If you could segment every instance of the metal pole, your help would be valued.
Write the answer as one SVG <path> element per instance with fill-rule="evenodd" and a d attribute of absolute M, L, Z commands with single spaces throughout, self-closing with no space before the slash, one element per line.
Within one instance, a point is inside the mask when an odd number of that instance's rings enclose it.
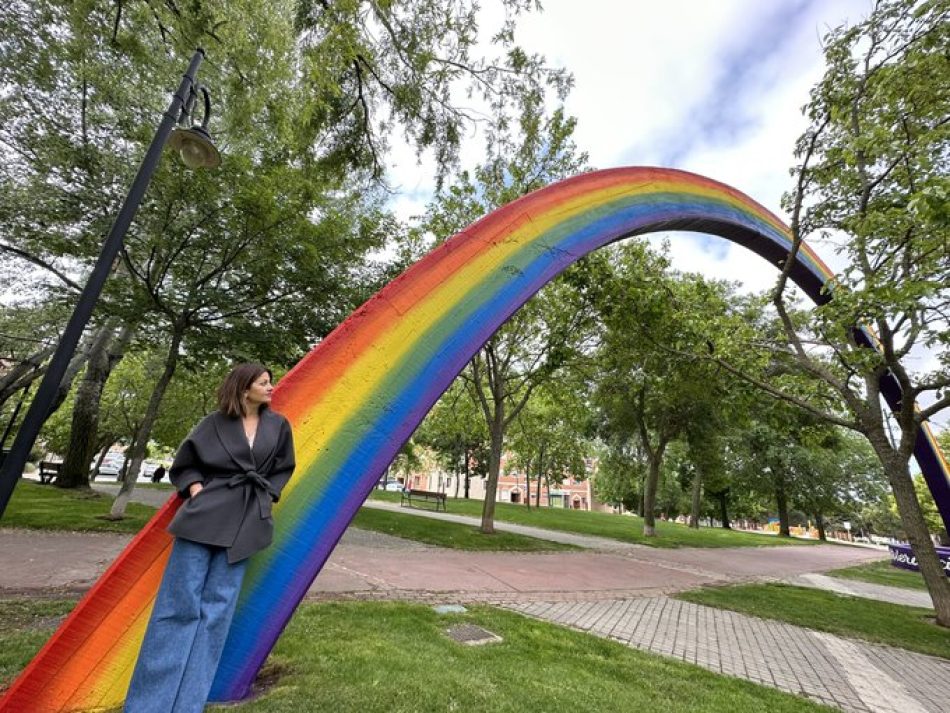
<path fill-rule="evenodd" d="M 48 416 L 66 369 L 92 313 L 113 264 L 121 249 L 124 237 L 148 186 L 168 137 L 179 119 L 182 107 L 191 94 L 198 68 L 204 56 L 204 50 L 199 48 L 194 55 L 178 89 L 166 111 L 119 213 L 105 241 L 101 252 L 61 338 L 40 385 L 9 452 L 0 467 L 0 518 L 3 513 L 26 464 L 28 456 L 43 424 Z"/>

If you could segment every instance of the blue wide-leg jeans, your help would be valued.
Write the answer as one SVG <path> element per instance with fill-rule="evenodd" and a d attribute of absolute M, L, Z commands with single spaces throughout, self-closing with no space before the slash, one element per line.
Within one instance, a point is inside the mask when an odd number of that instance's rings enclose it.
<path fill-rule="evenodd" d="M 176 538 L 162 580 L 125 701 L 124 713 L 200 713 L 204 709 L 228 632 L 242 582 L 247 560 L 232 564 L 228 563 L 226 549 Z"/>

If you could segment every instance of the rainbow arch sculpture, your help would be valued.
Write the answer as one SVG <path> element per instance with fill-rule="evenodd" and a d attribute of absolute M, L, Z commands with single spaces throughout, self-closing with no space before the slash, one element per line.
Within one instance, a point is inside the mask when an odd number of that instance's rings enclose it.
<path fill-rule="evenodd" d="M 782 222 L 744 194 L 710 179 L 677 170 L 635 167 L 589 173 L 549 186 L 493 212 L 432 251 L 362 306 L 286 375 L 275 392 L 274 407 L 289 418 L 295 430 L 298 469 L 275 510 L 275 544 L 252 560 L 212 692 L 212 701 L 242 699 L 289 619 L 365 498 L 400 448 L 444 390 L 486 340 L 533 294 L 575 261 L 594 250 L 625 237 L 659 231 L 686 230 L 720 235 L 748 248 L 776 265 L 785 261 L 792 241 Z M 174 495 L 117 559 L 1 699 L 0 711 L 42 713 L 97 710 L 121 704 L 172 540 L 164 529 L 179 504 Z M 928 429 L 922 429 L 915 453 L 946 522 L 950 522 L 950 471 Z M 791 272 L 792 279 L 818 304 L 831 298 L 823 288 L 833 275 L 808 246 L 802 245 Z M 895 383 L 884 384 L 888 399 L 900 398 Z M 872 336 L 859 329 L 858 338 L 871 345 Z"/>

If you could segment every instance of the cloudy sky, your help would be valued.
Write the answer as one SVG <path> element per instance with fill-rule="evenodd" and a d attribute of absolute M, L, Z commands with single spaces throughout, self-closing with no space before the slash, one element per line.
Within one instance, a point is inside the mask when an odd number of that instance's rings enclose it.
<path fill-rule="evenodd" d="M 570 69 L 577 83 L 567 102 L 567 110 L 579 119 L 575 139 L 597 168 L 631 165 L 658 165 L 690 170 L 724 182 L 742 190 L 781 216 L 780 197 L 789 186 L 793 144 L 806 125 L 800 110 L 823 70 L 821 39 L 830 27 L 861 20 L 869 11 L 872 0 L 668 0 L 645 2 L 636 0 L 543 0 L 544 12 L 522 18 L 515 39 L 528 50 L 544 54 L 552 64 Z M 719 238 L 680 234 L 670 240 L 676 267 L 742 282 L 750 290 L 764 289 L 772 285 L 774 273 L 762 259 Z M 402 218 L 421 213 L 432 192 L 431 172 L 417 165 L 414 156 L 406 149 L 394 152 L 390 169 L 393 183 L 400 191 L 393 204 Z M 470 166 L 478 162 L 477 143 L 473 141 L 462 162 Z M 835 265 L 833 251 L 815 246 L 830 265 Z M 491 13 L 486 9 L 484 27 L 492 25 Z"/>
<path fill-rule="evenodd" d="M 790 188 L 794 142 L 807 126 L 801 110 L 825 68 L 820 42 L 830 28 L 862 21 L 872 9 L 870 0 L 544 0 L 544 12 L 522 18 L 515 40 L 528 50 L 544 54 L 552 64 L 570 69 L 577 83 L 567 101 L 567 110 L 578 119 L 576 142 L 597 169 L 628 165 L 659 165 L 694 171 L 734 186 L 782 217 L 781 195 Z M 739 282 L 748 290 L 765 290 L 774 284 L 776 271 L 760 257 L 717 237 L 688 234 L 667 235 L 676 268 Z M 392 204 L 402 218 L 421 214 L 432 194 L 431 170 L 417 164 L 414 154 L 406 146 L 392 154 L 391 181 L 399 191 Z M 834 270 L 842 266 L 831 245 L 811 244 Z M 470 167 L 480 161 L 476 141 L 463 154 L 463 164 Z M 923 353 L 912 355 L 912 368 L 926 368 L 934 356 Z M 483 28 L 497 21 L 486 6 Z M 945 414 L 934 425 L 947 427 Z"/>

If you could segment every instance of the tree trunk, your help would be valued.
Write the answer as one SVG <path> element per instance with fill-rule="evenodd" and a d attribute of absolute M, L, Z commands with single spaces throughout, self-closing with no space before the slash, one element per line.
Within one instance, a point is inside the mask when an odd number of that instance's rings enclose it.
<path fill-rule="evenodd" d="M 913 484 L 912 478 L 906 460 L 897 455 L 883 454 L 876 448 L 883 464 L 893 492 L 903 527 L 934 605 L 937 623 L 945 627 L 950 627 L 950 584 L 932 542 Z M 872 446 L 880 445 L 872 440 Z"/>
<path fill-rule="evenodd" d="M 125 478 L 113 504 L 109 517 L 113 519 L 122 519 L 136 482 L 139 469 L 145 457 L 148 440 L 166 390 L 176 369 L 178 357 L 178 351 L 184 330 L 178 326 L 173 334 L 166 359 L 164 370 L 153 390 L 145 413 L 126 460 Z"/>
<path fill-rule="evenodd" d="M 661 461 L 661 457 L 659 451 L 655 457 L 653 454 L 648 454 L 648 474 L 644 489 L 644 509 L 643 516 L 644 520 L 643 533 L 644 537 L 652 537 L 656 536 L 655 525 L 655 518 L 654 513 Z"/>
<path fill-rule="evenodd" d="M 822 514 L 820 512 L 816 512 L 815 515 L 816 522 L 816 526 L 818 531 L 820 541 L 827 542 L 827 538 Z"/>
<path fill-rule="evenodd" d="M 105 443 L 99 451 L 99 454 L 94 467 L 90 475 L 90 480 L 93 481 L 99 475 L 100 469 L 111 447 L 116 443 L 116 439 L 110 435 L 105 441 Z"/>
<path fill-rule="evenodd" d="M 54 482 L 60 488 L 89 488 L 89 464 L 95 455 L 101 395 L 105 384 L 111 372 L 121 359 L 132 333 L 132 329 L 125 325 L 116 336 L 110 325 L 101 329 L 91 347 L 84 377 L 79 384 L 73 410 L 70 442 L 61 473 Z"/>
<path fill-rule="evenodd" d="M 69 445 L 60 474 L 54 482 L 58 488 L 89 488 L 88 468 L 94 454 L 95 444 L 98 427 L 99 407 L 102 390 L 109 373 L 109 343 L 113 336 L 111 325 L 106 325 L 99 329 L 91 345 L 84 375 L 79 383 L 73 407 Z"/>
<path fill-rule="evenodd" d="M 75 378 L 87 360 L 91 343 L 90 341 L 86 341 L 81 344 L 79 349 L 70 362 L 60 384 L 53 403 L 47 415 L 47 418 L 53 414 L 60 407 L 67 397 Z"/>
<path fill-rule="evenodd" d="M 22 407 L 25 402 L 32 384 L 24 388 L 18 401 L 14 409 L 7 422 L 0 440 L 0 450 L 5 449 L 7 440 L 12 432 L 19 413 Z"/>
<path fill-rule="evenodd" d="M 537 476 L 536 501 L 536 505 L 540 508 L 541 485 L 544 472 L 543 465 L 544 443 L 542 443 L 540 448 L 539 457 L 539 467 Z M 550 496 L 548 496 L 548 503 L 550 506 Z"/>
<path fill-rule="evenodd" d="M 494 534 L 494 514 L 496 501 L 504 434 L 503 424 L 504 420 L 504 404 L 496 401 L 494 416 L 490 431 L 489 471 L 480 529 L 483 534 Z"/>
<path fill-rule="evenodd" d="M 19 391 L 26 389 L 37 379 L 43 375 L 44 371 L 41 367 L 46 360 L 55 352 L 55 345 L 44 348 L 9 368 L 0 378 L 0 406 Z"/>
<path fill-rule="evenodd" d="M 531 507 L 530 500 L 531 493 L 530 482 L 530 462 L 526 469 L 525 474 L 525 502 L 526 508 L 530 511 Z"/>
<path fill-rule="evenodd" d="M 696 467 L 692 488 L 692 495 L 691 510 L 689 522 L 689 527 L 695 529 L 699 529 L 699 524 L 702 490 L 702 473 L 700 469 Z"/>
<path fill-rule="evenodd" d="M 714 497 L 718 500 L 720 506 L 721 524 L 722 529 L 732 529 L 728 514 L 728 495 L 731 489 L 727 488 L 717 491 L 707 490 L 708 494 Z"/>
<path fill-rule="evenodd" d="M 470 455 L 467 448 L 465 450 L 465 460 L 464 464 L 465 474 L 464 499 L 470 499 L 470 480 L 471 476 L 470 467 Z"/>
<path fill-rule="evenodd" d="M 788 508 L 787 499 L 787 495 L 784 488 L 784 483 L 778 478 L 775 487 L 775 494 L 780 526 L 779 536 L 786 537 L 790 537 L 790 529 Z"/>

